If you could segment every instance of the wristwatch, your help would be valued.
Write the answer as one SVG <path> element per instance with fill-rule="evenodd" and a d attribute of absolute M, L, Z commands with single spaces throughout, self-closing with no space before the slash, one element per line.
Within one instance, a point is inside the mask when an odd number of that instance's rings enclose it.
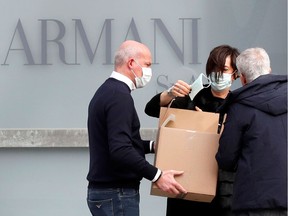
<path fill-rule="evenodd" d="M 167 90 L 167 92 L 170 97 L 174 99 L 175 97 L 172 92 L 173 86 L 171 87 Z"/>

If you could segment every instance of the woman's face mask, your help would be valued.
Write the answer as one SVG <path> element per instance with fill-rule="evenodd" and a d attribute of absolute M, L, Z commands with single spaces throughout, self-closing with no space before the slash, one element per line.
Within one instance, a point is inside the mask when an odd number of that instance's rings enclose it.
<path fill-rule="evenodd" d="M 135 77 L 136 88 L 140 88 L 144 87 L 147 83 L 149 83 L 152 77 L 152 69 L 147 67 L 142 67 L 135 61 L 136 64 L 140 67 L 141 67 L 142 71 L 143 74 L 142 77 L 137 77 L 133 70 L 132 71 Z"/>
<path fill-rule="evenodd" d="M 211 84 L 211 88 L 216 91 L 223 91 L 225 89 L 229 88 L 232 84 L 232 77 L 234 73 L 231 74 L 227 73 L 223 73 L 222 76 L 219 76 L 217 81 L 216 79 L 215 81 L 216 72 L 212 72 L 210 75 Z"/>

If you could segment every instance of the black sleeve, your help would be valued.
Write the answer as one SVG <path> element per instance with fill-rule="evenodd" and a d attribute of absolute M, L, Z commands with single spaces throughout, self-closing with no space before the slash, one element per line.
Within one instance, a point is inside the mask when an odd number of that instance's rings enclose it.
<path fill-rule="evenodd" d="M 160 93 L 156 95 L 146 104 L 145 110 L 144 110 L 147 115 L 153 117 L 159 118 L 160 112 L 160 97 L 161 93 Z"/>
<path fill-rule="evenodd" d="M 154 117 L 159 118 L 160 114 L 160 97 L 161 93 L 160 93 L 156 95 L 146 104 L 145 111 L 145 113 L 150 116 Z M 171 108 L 188 109 L 193 109 L 189 107 L 192 101 L 191 100 L 189 95 L 188 95 L 184 97 L 176 97 L 173 101 L 171 105 Z"/>
<path fill-rule="evenodd" d="M 189 95 L 184 96 L 186 97 L 176 97 L 174 101 L 172 102 L 171 107 L 172 108 L 185 109 L 189 109 L 189 106 L 191 102 L 191 99 Z"/>

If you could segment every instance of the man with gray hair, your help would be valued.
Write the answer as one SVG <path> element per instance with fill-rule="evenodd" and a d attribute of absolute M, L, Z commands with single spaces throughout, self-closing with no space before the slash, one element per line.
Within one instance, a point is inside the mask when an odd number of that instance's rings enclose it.
<path fill-rule="evenodd" d="M 242 87 L 230 93 L 226 103 L 222 108 L 222 112 L 227 112 L 227 116 L 224 124 L 224 128 L 219 141 L 219 148 L 216 155 L 216 159 L 220 168 L 226 170 L 236 170 L 236 178 L 234 184 L 232 207 L 233 212 L 237 216 L 258 216 L 287 215 L 287 75 L 274 75 L 270 74 L 271 70 L 269 57 L 265 50 L 261 48 L 251 48 L 242 52 L 236 59 L 236 64 L 241 77 Z"/>

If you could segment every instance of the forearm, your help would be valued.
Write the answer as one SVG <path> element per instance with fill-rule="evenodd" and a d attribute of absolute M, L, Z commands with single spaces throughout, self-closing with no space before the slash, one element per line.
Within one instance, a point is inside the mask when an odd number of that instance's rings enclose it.
<path fill-rule="evenodd" d="M 160 96 L 160 107 L 163 107 L 168 106 L 168 105 L 175 97 L 171 92 L 170 93 L 168 89 L 167 91 L 163 91 Z"/>

